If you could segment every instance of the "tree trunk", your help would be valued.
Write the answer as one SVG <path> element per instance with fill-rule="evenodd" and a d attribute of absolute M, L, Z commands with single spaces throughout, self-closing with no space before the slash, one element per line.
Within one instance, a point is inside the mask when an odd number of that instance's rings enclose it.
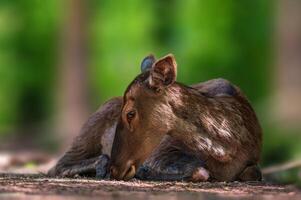
<path fill-rule="evenodd" d="M 300 104 L 301 100 L 301 39 L 301 0 L 280 0 L 278 4 L 278 22 L 276 39 L 277 53 L 277 62 L 276 89 L 276 99 L 277 111 L 276 115 L 279 121 L 284 122 L 283 125 L 292 127 L 292 125 L 300 127 L 301 115 L 301 108 Z"/>
<path fill-rule="evenodd" d="M 57 125 L 60 141 L 62 142 L 63 148 L 67 148 L 67 146 L 79 132 L 80 128 L 86 119 L 87 118 L 88 108 L 87 96 L 88 92 L 87 81 L 87 62 L 86 55 L 87 51 L 86 36 L 86 22 L 87 22 L 85 10 L 85 0 L 68 0 L 65 5 L 66 9 L 65 13 L 65 23 L 63 26 L 60 51 L 61 55 L 61 63 L 59 67 L 59 81 L 57 98 L 58 96 L 58 110 Z"/>

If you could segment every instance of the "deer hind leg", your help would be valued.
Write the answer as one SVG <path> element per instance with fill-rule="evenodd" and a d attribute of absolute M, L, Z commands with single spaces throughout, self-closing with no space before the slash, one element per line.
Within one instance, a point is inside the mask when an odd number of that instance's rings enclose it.
<path fill-rule="evenodd" d="M 249 166 L 248 166 L 244 169 L 240 175 L 239 174 L 238 180 L 243 181 L 261 181 L 262 179 L 262 175 L 259 167 L 257 166 L 259 165 L 251 165 Z"/>
<path fill-rule="evenodd" d="M 204 162 L 192 155 L 190 155 L 178 149 L 178 146 L 175 141 L 170 141 L 173 139 L 169 138 L 162 141 L 159 147 L 153 153 L 144 163 L 137 171 L 135 177 L 139 179 L 145 180 L 162 181 L 179 181 L 183 180 L 196 182 L 207 181 L 209 177 L 209 173 L 204 167 Z"/>

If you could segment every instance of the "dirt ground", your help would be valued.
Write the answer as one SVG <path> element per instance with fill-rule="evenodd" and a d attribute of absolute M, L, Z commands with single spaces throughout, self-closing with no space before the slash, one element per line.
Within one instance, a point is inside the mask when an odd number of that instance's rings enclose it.
<path fill-rule="evenodd" d="M 43 175 L 35 174 L 12 174 L 2 173 L 0 176 L 0 199 L 41 199 L 45 200 L 50 199 L 125 199 L 168 199 L 271 199 L 275 200 L 286 199 L 301 199 L 301 191 L 292 186 L 285 186 L 269 184 L 264 182 L 255 182 L 241 183 L 237 182 L 227 183 L 223 182 L 213 183 L 206 182 L 202 183 L 172 182 L 148 182 L 136 180 L 127 182 L 121 181 L 112 181 L 89 179 L 84 178 L 76 179 L 63 179 L 49 178 Z"/>
<path fill-rule="evenodd" d="M 122 181 L 113 181 L 82 178 L 72 179 L 60 178 L 50 178 L 43 175 L 57 162 L 53 157 L 42 154 L 36 154 L 31 152 L 14 154 L 0 152 L 0 200 L 5 199 L 26 199 L 30 200 L 41 199 L 45 200 L 66 199 L 114 199 L 118 200 L 141 199 L 145 200 L 160 199 L 185 199 L 189 200 L 196 199 L 267 199 L 278 200 L 301 199 L 301 191 L 295 187 L 287 185 L 285 186 L 272 184 L 264 182 L 250 182 L 246 183 L 234 182 L 230 183 L 220 182 L 213 183 L 208 182 L 200 183 L 178 182 L 147 182 L 138 180 L 134 180 L 126 182 Z M 38 163 L 33 165 L 29 163 Z"/>

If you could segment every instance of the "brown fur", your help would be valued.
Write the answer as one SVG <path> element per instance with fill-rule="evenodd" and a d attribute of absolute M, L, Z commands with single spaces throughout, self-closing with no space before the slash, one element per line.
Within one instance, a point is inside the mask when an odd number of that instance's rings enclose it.
<path fill-rule="evenodd" d="M 170 55 L 161 59 L 157 62 L 158 68 L 147 71 L 138 76 L 128 87 L 123 98 L 114 98 L 103 105 L 96 113 L 92 115 L 82 129 L 80 134 L 75 140 L 69 151 L 61 158 L 57 164 L 48 174 L 52 175 L 71 176 L 88 172 L 96 173 L 95 170 L 99 161 L 98 157 L 109 150 L 103 147 L 106 132 L 114 138 L 112 153 L 111 168 L 112 172 L 111 177 L 118 179 L 129 179 L 136 173 L 137 177 L 142 179 L 163 180 L 190 180 L 195 181 L 218 180 L 222 181 L 241 180 L 259 180 L 260 174 L 257 164 L 259 160 L 261 148 L 261 128 L 254 112 L 246 98 L 237 87 L 223 79 L 215 79 L 189 87 L 179 83 L 175 82 L 176 70 L 176 64 L 174 58 Z M 129 121 L 127 115 L 132 109 L 136 112 L 134 118 Z"/>
<path fill-rule="evenodd" d="M 217 87 L 212 90 L 208 90 L 209 86 L 195 86 L 205 89 L 202 91 L 174 82 L 176 73 L 171 71 L 176 70 L 176 65 L 172 55 L 169 55 L 154 63 L 151 70 L 137 77 L 129 86 L 124 95 L 124 104 L 116 133 L 112 151 L 112 169 L 114 169 L 113 178 L 120 179 L 127 175 L 127 169 L 133 165 L 137 168 L 148 158 L 166 134 L 171 136 L 175 141 L 181 141 L 182 146 L 181 151 L 191 154 L 199 159 L 205 161 L 205 167 L 209 172 L 211 178 L 224 181 L 236 180 L 245 168 L 250 165 L 256 165 L 259 160 L 261 148 L 261 129 L 259 123 L 253 110 L 246 98 L 237 87 L 230 84 L 222 84 L 222 90 L 216 82 Z M 136 112 L 135 117 L 129 121 L 126 114 L 130 112 Z"/>

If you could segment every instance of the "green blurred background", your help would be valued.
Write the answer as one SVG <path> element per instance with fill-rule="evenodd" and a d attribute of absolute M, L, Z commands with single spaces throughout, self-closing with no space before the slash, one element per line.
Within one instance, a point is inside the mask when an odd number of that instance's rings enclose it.
<path fill-rule="evenodd" d="M 252 103 L 262 124 L 264 132 L 264 140 L 262 166 L 268 166 L 298 159 L 301 153 L 300 114 L 301 69 L 300 53 L 301 29 L 295 28 L 300 20 L 301 7 L 297 0 L 246 0 L 240 1 L 222 0 L 143 0 L 114 1 L 104 0 L 47 0 L 0 0 L 0 151 L 19 151 L 29 149 L 53 152 L 66 147 L 78 132 L 80 127 L 89 114 L 96 110 L 104 101 L 114 96 L 121 96 L 126 87 L 139 72 L 141 60 L 151 52 L 160 57 L 172 52 L 178 61 L 178 81 L 188 84 L 199 82 L 218 77 L 223 77 L 240 86 Z M 272 178 L 286 182 L 291 182 L 300 179 L 300 170 L 295 169 L 279 173 Z"/>

